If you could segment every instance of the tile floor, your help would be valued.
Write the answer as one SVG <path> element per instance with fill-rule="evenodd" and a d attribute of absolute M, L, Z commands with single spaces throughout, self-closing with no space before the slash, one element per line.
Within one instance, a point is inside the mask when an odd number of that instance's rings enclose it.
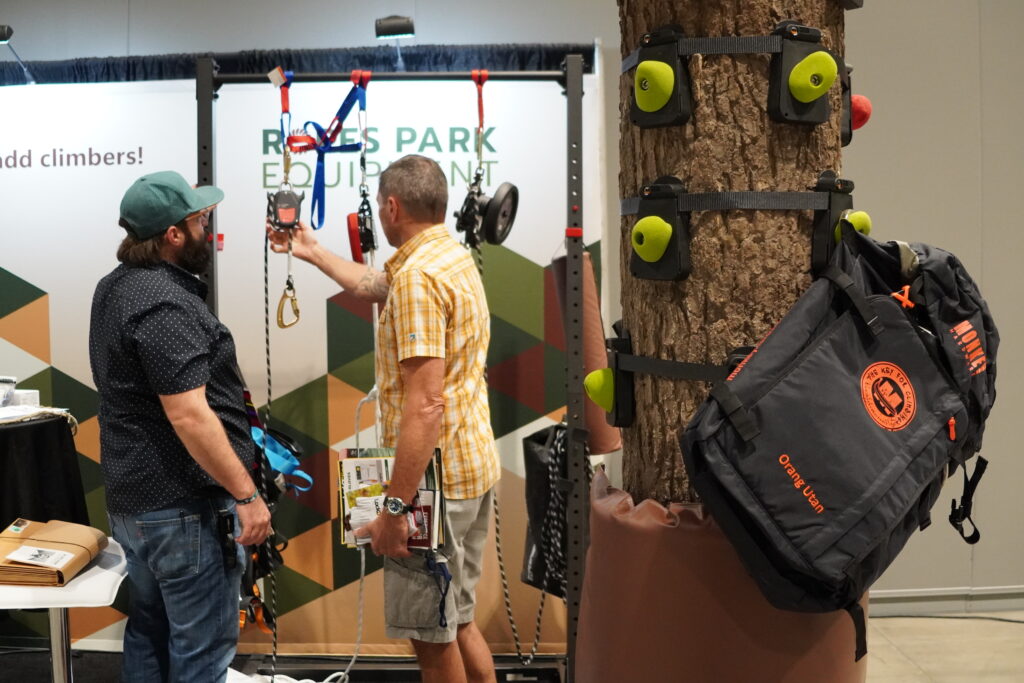
<path fill-rule="evenodd" d="M 970 616 L 988 616 L 1024 622 L 1024 610 L 949 616 L 956 618 L 870 618 L 869 623 L 869 645 L 868 683 L 914 683 L 923 682 L 946 683 L 1024 683 L 1024 623 L 1009 623 L 991 620 L 964 618 Z"/>

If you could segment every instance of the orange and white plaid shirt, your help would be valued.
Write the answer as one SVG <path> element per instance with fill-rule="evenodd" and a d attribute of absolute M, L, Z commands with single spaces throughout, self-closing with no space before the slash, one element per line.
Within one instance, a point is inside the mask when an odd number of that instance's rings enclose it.
<path fill-rule="evenodd" d="M 500 463 L 491 427 L 485 371 L 490 332 L 490 317 L 482 282 L 469 251 L 453 239 L 444 225 L 437 225 L 420 233 L 401 246 L 384 266 L 390 281 L 390 290 L 380 318 L 376 367 L 383 431 L 382 446 L 396 447 L 405 394 L 399 362 L 412 357 L 444 358 L 445 372 L 443 387 L 444 411 L 438 446 L 442 454 L 444 496 L 454 500 L 478 497 L 487 492 L 500 478 Z"/>

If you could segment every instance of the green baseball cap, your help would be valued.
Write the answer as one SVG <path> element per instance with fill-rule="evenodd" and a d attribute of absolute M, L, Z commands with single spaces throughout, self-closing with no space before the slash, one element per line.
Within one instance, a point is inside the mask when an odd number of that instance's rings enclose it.
<path fill-rule="evenodd" d="M 193 187 L 176 171 L 161 171 L 142 176 L 127 190 L 121 202 L 120 209 L 121 218 L 130 226 L 129 230 L 137 239 L 145 240 L 160 234 L 189 215 L 213 206 L 223 200 L 224 192 L 215 186 Z"/>

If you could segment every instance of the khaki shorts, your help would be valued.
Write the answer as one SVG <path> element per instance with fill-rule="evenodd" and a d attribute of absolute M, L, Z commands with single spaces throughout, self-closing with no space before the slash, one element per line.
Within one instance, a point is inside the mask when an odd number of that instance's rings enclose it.
<path fill-rule="evenodd" d="M 425 553 L 414 551 L 411 557 L 398 559 L 384 558 L 384 592 L 386 635 L 392 639 L 412 639 L 434 643 L 448 643 L 456 639 L 458 625 L 474 621 L 475 589 L 481 574 L 483 552 L 486 542 L 494 493 L 493 488 L 480 497 L 463 500 L 446 500 L 445 543 L 439 550 L 439 558 L 447 558 L 447 565 L 452 578 L 444 610 L 447 626 L 440 626 L 440 590 L 436 578 L 425 569 Z"/>

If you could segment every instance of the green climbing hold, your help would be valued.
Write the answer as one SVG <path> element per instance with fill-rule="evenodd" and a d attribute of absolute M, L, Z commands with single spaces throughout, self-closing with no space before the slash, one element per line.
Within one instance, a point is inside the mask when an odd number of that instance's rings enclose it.
<path fill-rule="evenodd" d="M 826 93 L 835 81 L 838 74 L 838 66 L 834 57 L 826 51 L 818 51 L 809 55 L 799 62 L 790 73 L 788 81 L 790 92 L 795 99 L 806 104 L 815 101 Z"/>
<path fill-rule="evenodd" d="M 588 373 L 584 380 L 584 388 L 586 393 L 591 400 L 607 412 L 612 412 L 614 405 L 614 372 L 609 368 L 603 368 Z"/>
<path fill-rule="evenodd" d="M 835 228 L 835 239 L 837 243 L 842 239 L 841 226 L 843 220 L 847 221 L 858 232 L 864 235 L 869 235 L 872 228 L 872 222 L 868 213 L 864 211 L 853 211 L 846 214 L 837 224 Z"/>
<path fill-rule="evenodd" d="M 639 109 L 647 113 L 651 113 L 662 109 L 668 102 L 674 89 L 675 75 L 673 67 L 664 62 L 652 60 L 645 60 L 638 65 L 635 73 L 634 90 L 636 102 Z"/>
<path fill-rule="evenodd" d="M 633 249 L 641 259 L 649 263 L 657 262 L 662 258 L 666 250 L 672 234 L 672 226 L 659 216 L 651 215 L 640 219 L 633 227 L 631 238 Z"/>

